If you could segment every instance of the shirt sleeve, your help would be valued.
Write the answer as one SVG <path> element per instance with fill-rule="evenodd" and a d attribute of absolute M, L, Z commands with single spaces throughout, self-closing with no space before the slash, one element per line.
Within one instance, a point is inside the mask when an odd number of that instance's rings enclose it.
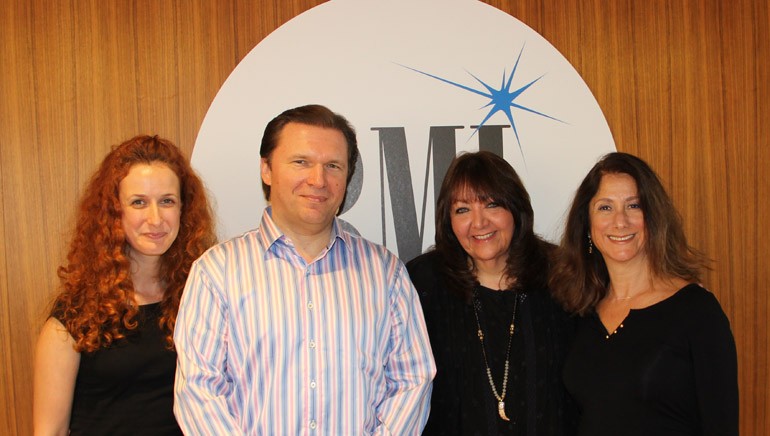
<path fill-rule="evenodd" d="M 176 323 L 174 337 L 178 358 L 175 385 L 174 413 L 181 428 L 186 435 L 229 435 L 240 434 L 237 423 L 228 406 L 227 402 L 232 393 L 232 381 L 227 372 L 228 313 L 226 303 L 222 297 L 221 286 L 217 287 L 207 267 L 208 258 L 199 260 L 193 265 L 184 290 Z"/>
<path fill-rule="evenodd" d="M 389 343 L 390 350 L 385 363 L 385 375 L 387 379 L 385 397 L 376 409 L 381 426 L 376 429 L 375 434 L 410 435 L 419 435 L 426 423 L 430 409 L 430 398 L 433 380 L 436 370 L 423 315 L 418 296 L 401 262 L 397 261 L 390 297 L 391 305 L 391 327 Z"/>
<path fill-rule="evenodd" d="M 700 318 L 693 326 L 691 348 L 695 377 L 695 383 L 698 411 L 701 422 L 700 428 L 704 436 L 737 436 L 739 432 L 738 394 L 736 345 L 727 318 L 713 294 L 706 293 Z"/>

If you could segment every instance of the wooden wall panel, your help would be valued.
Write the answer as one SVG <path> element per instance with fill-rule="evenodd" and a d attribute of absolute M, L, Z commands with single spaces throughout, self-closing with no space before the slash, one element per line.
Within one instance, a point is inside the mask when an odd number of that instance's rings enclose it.
<path fill-rule="evenodd" d="M 3 352 L 0 358 L 0 428 L 11 428 L 11 423 L 15 423 L 16 405 L 13 393 L 13 373 L 11 353 Z M 11 350 L 13 338 L 10 332 L 10 319 L 8 315 L 10 311 L 10 297 L 8 288 L 6 262 L 6 246 L 4 238 L 0 237 L 0 350 Z M 4 216 L 4 209 L 3 195 L 0 194 L 0 217 Z M 4 219 L 0 219 L 0 235 L 5 233 Z M 0 180 L 2 180 L 2 168 L 0 164 Z"/>
<path fill-rule="evenodd" d="M 5 217 L 6 213 L 3 175 L 8 172 L 2 165 L 8 158 L 3 156 L 11 152 L 11 145 L 15 133 L 10 125 L 20 117 L 17 101 L 7 101 L 0 112 L 0 171 L 0 344 L 1 350 L 11 350 L 12 339 L 10 332 L 10 309 L 7 262 L 5 238 Z M 8 85 L 12 79 L 21 88 L 24 82 L 18 75 L 20 69 L 17 64 L 15 52 L 23 49 L 25 42 L 19 38 L 18 23 L 12 26 L 11 22 L 20 18 L 21 14 L 17 12 L 16 8 L 10 7 L 0 9 L 0 58 L 6 60 L 0 64 L 0 73 L 5 80 L 0 80 L 0 96 L 4 97 L 9 94 Z M 16 405 L 13 395 L 13 374 L 11 353 L 3 352 L 0 358 L 0 429 L 15 430 Z"/>
<path fill-rule="evenodd" d="M 13 373 L 11 353 L 3 352 L 0 358 L 0 428 L 10 428 L 10 423 L 15 422 L 15 402 L 13 394 Z M 7 278 L 6 259 L 6 246 L 4 238 L 0 236 L 0 350 L 11 350 L 12 342 L 10 318 L 10 298 Z M 5 210 L 2 192 L 2 185 L 0 185 L 0 217 L 4 217 Z M 0 219 L 0 235 L 5 235 L 5 228 L 4 219 Z M 2 165 L 0 165 L 0 181 L 2 180 L 3 172 Z M 2 162 L 2 154 L 0 150 L 0 162 Z"/>
<path fill-rule="evenodd" d="M 143 132 L 156 132 L 163 136 L 178 140 L 180 133 L 178 113 L 179 105 L 179 80 L 177 68 L 178 58 L 176 33 L 178 26 L 183 25 L 175 18 L 174 2 L 147 0 L 141 0 L 134 3 L 135 13 L 135 38 L 136 62 L 134 66 L 136 76 L 137 94 L 140 103 L 138 113 L 139 129 Z"/>
<path fill-rule="evenodd" d="M 73 112 L 72 38 L 64 34 L 70 26 L 62 24 L 72 20 L 71 4 L 67 2 L 45 5 L 38 1 L 11 5 L 3 10 L 3 27 L 19 45 L 3 43 L 3 73 L 8 72 L 10 76 L 3 75 L 3 131 L 2 160 L 4 220 L 5 265 L 8 307 L 2 317 L 7 322 L 11 343 L 5 353 L 10 359 L 6 398 L 12 398 L 13 403 L 0 406 L 8 410 L 9 430 L 21 433 L 30 428 L 31 378 L 32 345 L 37 331 L 33 326 L 39 323 L 43 301 L 48 299 L 49 280 L 42 281 L 47 284 L 40 287 L 41 277 L 49 278 L 59 260 L 55 253 L 56 242 L 47 245 L 49 239 L 56 240 L 66 213 L 63 199 L 58 194 L 60 187 L 68 184 L 77 169 L 72 167 L 74 149 L 65 147 L 38 147 L 43 143 L 61 145 L 62 138 L 72 138 L 75 125 L 71 117 L 61 115 Z M 47 11 L 38 19 L 34 19 L 40 10 Z"/>
<path fill-rule="evenodd" d="M 11 155 L 19 152 L 18 146 L 13 145 L 24 143 L 22 120 L 30 120 L 35 117 L 28 106 L 21 103 L 20 95 L 31 95 L 32 82 L 31 71 L 20 64 L 20 60 L 29 50 L 30 44 L 22 30 L 29 14 L 27 8 L 13 5 L 7 8 L 0 8 L 0 60 L 0 77 L 0 96 L 4 100 L 0 114 L 0 183 L 0 345 L 2 352 L 0 358 L 0 430 L 6 429 L 9 434 L 16 434 L 16 414 L 24 406 L 19 407 L 14 395 L 15 385 L 12 353 L 8 352 L 17 342 L 28 340 L 28 335 L 14 336 L 11 331 L 11 322 L 12 301 L 9 281 L 8 258 L 6 239 L 6 222 L 13 211 L 7 200 L 10 189 Z M 26 141 L 28 146 L 34 141 L 33 137 Z"/>
<path fill-rule="evenodd" d="M 197 0 L 188 2 L 177 2 L 175 12 L 179 25 L 176 30 L 178 57 L 177 68 L 179 84 L 178 101 L 179 105 L 178 114 L 180 129 L 178 141 L 191 151 L 197 135 L 197 130 L 187 128 L 191 126 L 200 125 L 218 90 L 235 67 L 240 59 L 233 50 L 235 43 L 234 20 L 234 6 L 232 2 L 212 2 L 208 0 Z"/>
<path fill-rule="evenodd" d="M 31 434 L 31 365 L 34 341 L 57 283 L 56 268 L 62 261 L 76 203 L 85 182 L 111 146 L 137 133 L 158 133 L 178 143 L 189 156 L 201 122 L 218 90 L 237 63 L 264 37 L 291 18 L 323 1 L 317 0 L 140 0 L 129 2 L 89 0 L 3 0 L 0 10 L 0 242 L 0 350 L 0 434 L 21 435 Z M 770 13 L 769 0 L 487 0 L 490 4 L 516 17 L 548 39 L 578 70 L 601 105 L 620 150 L 635 153 L 654 165 L 677 204 L 692 242 L 715 261 L 705 281 L 719 298 L 732 323 L 739 352 L 742 435 L 770 434 L 770 402 L 768 312 L 770 305 L 764 285 L 770 281 L 767 264 L 770 235 L 763 227 L 770 215 L 770 109 Z"/>
<path fill-rule="evenodd" d="M 757 226 L 760 180 L 767 176 L 768 163 L 757 161 L 761 140 L 757 135 L 759 124 L 763 122 L 757 115 L 758 104 L 767 102 L 767 84 L 757 83 L 755 66 L 758 59 L 761 65 L 767 65 L 768 58 L 755 58 L 758 27 L 767 27 L 767 21 L 760 26 L 753 15 L 754 9 L 749 1 L 721 5 L 720 11 L 721 37 L 721 51 L 723 55 L 723 72 L 726 84 L 722 89 L 725 108 L 723 115 L 725 154 L 724 191 L 726 195 L 725 207 L 729 212 L 741 209 L 741 213 L 729 213 L 727 222 L 717 228 L 728 236 L 727 250 L 723 253 L 729 262 L 729 272 L 731 291 L 728 303 L 732 308 L 732 323 L 737 332 L 754 332 L 736 337 L 740 356 L 751 357 L 742 363 L 740 375 L 745 390 L 743 416 L 746 421 L 766 422 L 767 408 L 757 406 L 767 394 L 767 350 L 756 346 L 763 341 L 767 342 L 767 305 L 761 305 L 762 297 L 757 276 L 760 258 L 767 257 L 767 234 Z M 764 321 L 758 329 L 757 320 Z"/>
<path fill-rule="evenodd" d="M 770 216 L 770 120 L 770 72 L 768 66 L 770 61 L 770 4 L 766 1 L 754 3 L 754 32 L 755 52 L 751 55 L 757 60 L 753 66 L 754 74 L 755 97 L 752 103 L 757 114 L 756 136 L 749 139 L 757 150 L 758 178 L 756 197 L 748 201 L 757 201 L 757 214 L 750 223 L 750 237 L 756 236 L 757 252 L 753 257 L 755 282 L 742 290 L 753 299 L 753 313 L 749 314 L 751 322 L 747 323 L 744 332 L 751 331 L 756 334 L 745 334 L 748 340 L 752 340 L 754 344 L 753 352 L 744 368 L 744 375 L 740 381 L 751 382 L 755 387 L 750 394 L 742 398 L 744 407 L 743 422 L 746 427 L 766 434 L 770 433 L 770 363 L 770 337 L 768 330 L 770 307 L 770 298 L 768 298 L 767 285 L 770 281 L 770 269 L 768 265 L 770 238 L 765 230 Z M 748 302 L 740 301 L 744 306 Z"/>
<path fill-rule="evenodd" d="M 110 146 L 121 141 L 127 133 L 137 130 L 139 105 L 136 89 L 137 80 L 136 71 L 135 25 L 136 21 L 134 8 L 126 6 L 131 2 L 107 2 L 96 0 L 74 1 L 75 13 L 75 22 L 72 30 L 75 41 L 75 65 L 77 78 L 74 83 L 76 98 L 75 102 L 76 136 L 69 145 L 78 149 L 78 188 L 84 186 Z M 77 201 L 79 190 L 75 189 L 73 200 Z"/>

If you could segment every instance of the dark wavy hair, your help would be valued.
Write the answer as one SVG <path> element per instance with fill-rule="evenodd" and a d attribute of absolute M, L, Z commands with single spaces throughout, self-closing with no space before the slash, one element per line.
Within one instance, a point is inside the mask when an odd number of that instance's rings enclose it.
<path fill-rule="evenodd" d="M 701 271 L 707 264 L 708 259 L 701 253 L 688 245 L 680 217 L 658 177 L 648 164 L 641 159 L 628 153 L 614 152 L 603 156 L 588 173 L 578 188 L 568 214 L 565 228 L 550 281 L 551 290 L 567 311 L 582 314 L 595 307 L 606 294 L 609 284 L 609 274 L 602 255 L 596 250 L 589 254 L 588 236 L 591 227 L 589 210 L 591 199 L 597 194 L 603 176 L 607 174 L 628 174 L 636 183 L 640 205 L 644 218 L 646 241 L 644 247 L 653 275 L 662 278 L 679 278 L 693 282 L 700 281 Z"/>
<path fill-rule="evenodd" d="M 458 195 L 465 193 L 473 193 L 479 201 L 493 201 L 512 213 L 515 227 L 509 247 L 505 275 L 514 290 L 542 289 L 546 287 L 551 245 L 534 234 L 534 215 L 529 196 L 520 178 L 510 164 L 502 158 L 488 151 L 480 151 L 473 153 L 464 153 L 455 158 L 450 165 L 441 186 L 437 202 L 435 218 L 436 236 L 435 251 L 439 253 L 443 259 L 443 273 L 446 278 L 446 286 L 467 302 L 471 301 L 474 289 L 478 282 L 468 255 L 462 247 L 453 231 L 451 221 L 452 206 Z"/>
<path fill-rule="evenodd" d="M 280 135 L 286 125 L 290 123 L 295 123 L 338 130 L 345 136 L 348 149 L 348 171 L 346 185 L 351 181 L 355 168 L 359 153 L 355 130 L 346 118 L 321 105 L 306 105 L 284 111 L 268 123 L 264 131 L 260 149 L 260 157 L 266 159 L 270 164 L 270 159 L 274 150 L 277 146 Z M 271 191 L 270 186 L 262 182 L 262 187 L 266 200 L 270 200 Z"/>
<path fill-rule="evenodd" d="M 138 312 L 127 254 L 127 242 L 121 221 L 122 209 L 119 199 L 119 186 L 133 165 L 161 163 L 169 167 L 178 177 L 180 182 L 181 206 L 180 228 L 177 237 L 168 250 L 162 255 L 159 273 L 167 285 L 161 303 L 160 327 L 166 334 L 167 346 L 173 347 L 173 332 L 181 296 L 192 262 L 216 242 L 213 217 L 203 184 L 180 151 L 174 144 L 157 136 L 136 136 L 114 147 L 91 178 L 81 199 L 74 234 L 69 245 L 66 264 L 57 268 L 62 290 L 54 301 L 51 315 L 61 321 L 75 341 L 75 349 L 80 352 L 91 352 L 110 345 L 137 326 L 136 316 Z"/>

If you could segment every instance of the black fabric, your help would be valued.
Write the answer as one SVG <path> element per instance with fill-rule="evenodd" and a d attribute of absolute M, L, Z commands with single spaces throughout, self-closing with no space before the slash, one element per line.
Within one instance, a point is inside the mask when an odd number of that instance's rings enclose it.
<path fill-rule="evenodd" d="M 408 262 L 407 267 L 420 297 L 437 368 L 431 402 L 431 413 L 423 435 L 573 435 L 574 414 L 570 410 L 561 380 L 561 374 L 571 323 L 567 316 L 552 300 L 546 290 L 533 290 L 525 292 L 497 291 L 478 287 L 480 322 L 485 335 L 486 349 L 490 367 L 498 392 L 502 390 L 505 355 L 509 336 L 508 331 L 515 298 L 519 299 L 511 352 L 505 411 L 511 422 L 503 421 L 498 415 L 497 402 L 490 387 L 479 341 L 473 307 L 446 289 L 441 276 L 440 257 L 433 251 Z"/>
<path fill-rule="evenodd" d="M 165 336 L 158 324 L 161 312 L 160 303 L 140 306 L 137 329 L 130 331 L 125 339 L 108 348 L 98 350 L 92 353 L 82 353 L 75 388 L 70 426 L 72 435 L 182 435 L 173 415 L 173 387 L 176 364 L 176 352 L 165 348 Z"/>
<path fill-rule="evenodd" d="M 738 435 L 738 401 L 736 349 L 728 321 L 717 300 L 711 293 L 697 285 L 688 285 L 669 298 L 644 309 L 632 310 L 615 334 L 609 335 L 595 312 L 580 320 L 575 340 L 564 369 L 564 382 L 582 410 L 579 434 L 595 436 L 638 435 L 672 436 L 677 435 Z"/>

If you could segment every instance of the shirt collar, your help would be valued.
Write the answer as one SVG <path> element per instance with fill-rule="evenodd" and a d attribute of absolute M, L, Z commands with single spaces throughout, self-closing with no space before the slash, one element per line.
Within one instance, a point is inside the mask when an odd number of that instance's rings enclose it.
<path fill-rule="evenodd" d="M 259 239 L 266 253 L 277 243 L 287 246 L 294 246 L 286 235 L 278 228 L 272 217 L 272 206 L 269 206 L 264 209 L 259 228 Z M 330 239 L 327 245 L 328 252 L 338 239 L 341 241 L 343 246 L 349 246 L 351 235 L 344 230 L 339 219 L 336 216 L 333 221 L 330 235 Z"/>

